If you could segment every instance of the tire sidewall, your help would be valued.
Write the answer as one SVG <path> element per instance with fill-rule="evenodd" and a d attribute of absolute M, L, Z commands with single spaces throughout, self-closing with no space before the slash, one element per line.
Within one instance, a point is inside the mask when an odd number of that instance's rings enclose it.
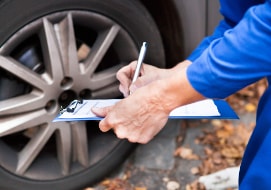
<path fill-rule="evenodd" d="M 10 0 L 8 1 L 4 1 L 3 5 L 0 4 L 0 26 L 6 26 L 1 28 L 0 33 L 0 45 L 2 45 L 8 38 L 14 34 L 21 28 L 34 20 L 46 15 L 56 12 L 68 10 L 83 10 L 96 12 L 112 19 L 124 28 L 133 39 L 138 48 L 140 47 L 143 41 L 147 41 L 149 45 L 148 52 L 146 55 L 145 62 L 160 67 L 165 67 L 165 57 L 161 37 L 155 23 L 148 12 L 143 5 L 139 4 L 137 0 L 130 1 L 124 0 L 76 0 L 78 1 L 70 0 L 48 0 L 44 1 L 40 0 L 24 0 L 24 2 L 17 0 Z"/>

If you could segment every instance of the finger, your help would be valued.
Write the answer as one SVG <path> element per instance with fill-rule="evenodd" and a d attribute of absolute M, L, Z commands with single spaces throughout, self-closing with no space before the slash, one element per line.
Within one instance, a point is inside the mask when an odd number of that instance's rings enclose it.
<path fill-rule="evenodd" d="M 144 62 L 141 67 L 140 74 L 140 76 L 144 75 L 145 71 L 145 69 L 143 68 L 145 68 L 144 64 L 145 66 Z"/>
<path fill-rule="evenodd" d="M 99 127 L 102 132 L 106 132 L 110 130 L 110 129 L 114 129 L 115 134 L 116 132 L 116 130 L 120 125 L 117 118 L 113 115 L 115 114 L 111 115 L 113 114 L 109 113 L 111 111 L 112 107 L 109 107 L 108 115 L 102 120 L 100 121 L 99 126 Z"/>
<path fill-rule="evenodd" d="M 107 114 L 111 111 L 113 106 L 109 106 L 107 107 L 92 107 L 91 110 L 96 116 L 101 117 L 106 117 Z"/>
<path fill-rule="evenodd" d="M 119 87 L 119 91 L 122 93 L 124 97 L 128 97 L 129 93 L 129 90 L 128 90 L 123 86 L 120 84 Z"/>
<path fill-rule="evenodd" d="M 142 131 L 138 131 L 134 133 L 130 133 L 125 136 L 121 136 L 124 138 L 127 138 L 128 141 L 132 143 L 135 143 L 146 144 L 152 140 L 154 136 L 152 135 L 145 135 Z M 116 135 L 118 136 L 119 139 L 121 135 L 120 134 Z"/>
<path fill-rule="evenodd" d="M 110 126 L 106 124 L 105 120 L 104 119 L 99 122 L 99 127 L 102 132 L 106 132 L 110 130 L 112 128 Z"/>
<path fill-rule="evenodd" d="M 133 61 L 132 63 L 126 66 L 125 66 L 118 71 L 116 75 L 116 76 L 120 83 L 120 87 L 119 88 L 123 94 L 127 94 L 129 93 L 129 89 L 128 89 L 132 81 L 132 79 L 136 65 L 136 61 Z"/>
<path fill-rule="evenodd" d="M 114 132 L 119 139 L 124 139 L 128 137 L 129 135 L 129 134 L 126 127 L 118 126 L 114 128 Z"/>
<path fill-rule="evenodd" d="M 133 61 L 132 63 L 128 65 L 123 67 L 117 72 L 116 76 L 119 81 L 125 85 L 128 82 L 130 82 L 133 76 L 135 69 L 136 65 L 136 61 Z"/>
<path fill-rule="evenodd" d="M 130 84 L 132 76 L 132 72 L 130 67 L 129 69 L 129 66 L 126 66 L 124 67 L 117 72 L 116 77 L 122 85 L 127 86 Z"/>
<path fill-rule="evenodd" d="M 142 76 L 138 78 L 135 82 L 131 84 L 129 88 L 129 92 L 133 93 L 134 92 L 139 88 L 140 88 L 148 84 L 149 82 L 147 77 L 143 76 Z"/>

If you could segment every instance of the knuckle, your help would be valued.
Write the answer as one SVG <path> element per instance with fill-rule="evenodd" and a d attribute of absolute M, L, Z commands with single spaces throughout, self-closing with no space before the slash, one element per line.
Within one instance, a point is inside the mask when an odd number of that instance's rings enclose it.
<path fill-rule="evenodd" d="M 142 144 L 146 144 L 150 141 L 147 139 L 142 139 L 140 143 Z"/>
<path fill-rule="evenodd" d="M 121 139 L 125 139 L 126 138 L 125 134 L 119 132 L 115 132 L 115 133 L 117 137 L 117 138 Z"/>
<path fill-rule="evenodd" d="M 110 116 L 105 118 L 99 122 L 99 127 L 101 131 L 106 132 L 115 127 L 116 126 L 113 120 L 109 118 L 111 117 Z"/>
<path fill-rule="evenodd" d="M 129 137 L 128 140 L 129 142 L 134 143 L 138 143 L 138 138 L 137 138 L 133 136 L 131 137 Z"/>
<path fill-rule="evenodd" d="M 134 143 L 147 144 L 149 141 L 150 140 L 143 137 L 141 136 L 143 135 L 138 134 L 136 135 L 129 136 L 128 141 L 132 143 Z"/>
<path fill-rule="evenodd" d="M 149 143 L 149 142 L 152 138 L 148 136 L 143 136 L 140 138 L 140 142 L 138 143 L 142 144 L 146 144 Z"/>
<path fill-rule="evenodd" d="M 117 138 L 122 139 L 126 138 L 127 136 L 126 132 L 118 127 L 119 128 L 115 128 L 115 133 L 117 137 Z"/>

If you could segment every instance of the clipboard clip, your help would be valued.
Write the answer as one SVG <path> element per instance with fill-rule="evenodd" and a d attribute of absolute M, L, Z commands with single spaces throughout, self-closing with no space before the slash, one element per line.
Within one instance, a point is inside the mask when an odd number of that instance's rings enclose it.
<path fill-rule="evenodd" d="M 65 112 L 73 113 L 75 110 L 78 104 L 82 104 L 83 102 L 83 100 L 74 100 L 65 108 L 63 110 L 61 105 L 60 114 L 63 114 Z"/>

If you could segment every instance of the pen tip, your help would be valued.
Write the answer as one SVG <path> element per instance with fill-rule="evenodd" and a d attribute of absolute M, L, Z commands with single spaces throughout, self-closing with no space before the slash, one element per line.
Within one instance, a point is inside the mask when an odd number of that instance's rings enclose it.
<path fill-rule="evenodd" d="M 143 46 L 147 46 L 149 44 L 147 42 L 143 42 Z"/>

